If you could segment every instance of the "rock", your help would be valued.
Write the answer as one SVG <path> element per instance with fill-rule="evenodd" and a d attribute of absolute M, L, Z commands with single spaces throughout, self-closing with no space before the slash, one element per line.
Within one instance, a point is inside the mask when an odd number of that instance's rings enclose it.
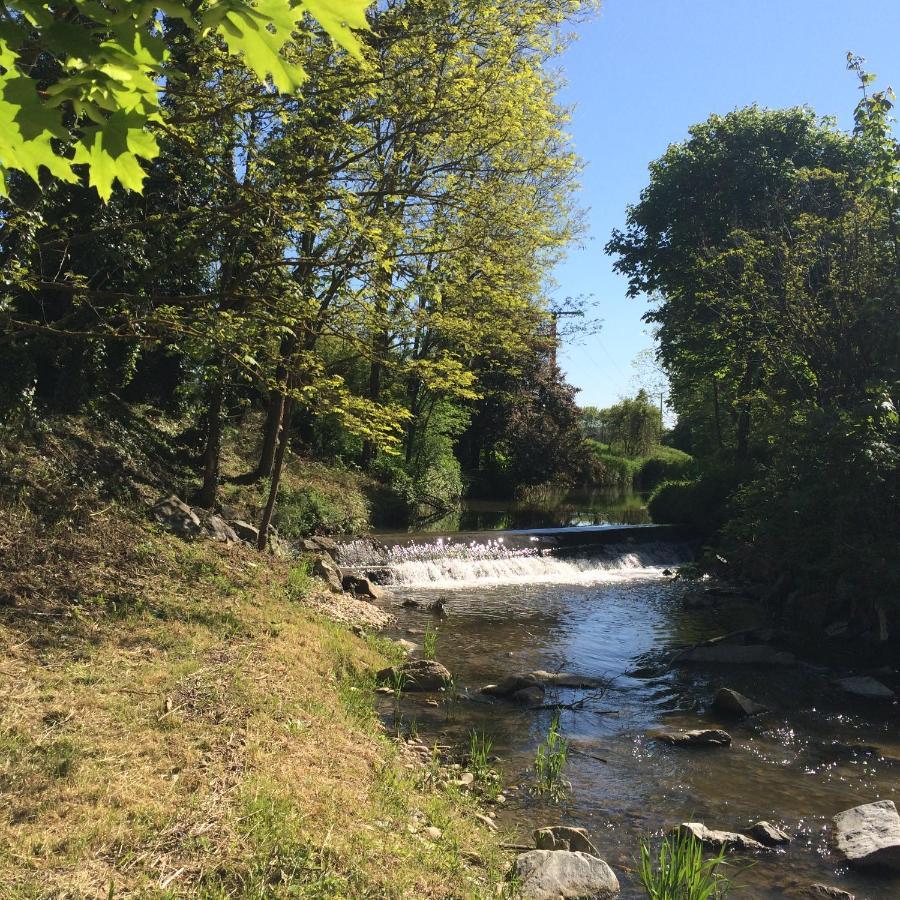
<path fill-rule="evenodd" d="M 451 681 L 452 676 L 448 669 L 435 660 L 411 660 L 398 665 L 381 670 L 376 675 L 377 682 L 393 685 L 400 680 L 402 690 L 417 692 L 438 691 Z"/>
<path fill-rule="evenodd" d="M 213 514 L 206 521 L 204 527 L 208 535 L 214 540 L 226 543 L 231 543 L 238 542 L 239 538 L 235 532 L 221 516 Z"/>
<path fill-rule="evenodd" d="M 475 778 L 473 773 L 469 772 L 463 772 L 459 779 L 460 783 L 471 786 L 474 782 Z"/>
<path fill-rule="evenodd" d="M 771 847 L 781 846 L 789 844 L 792 839 L 788 833 L 766 821 L 759 821 L 746 830 L 747 834 L 764 845 Z"/>
<path fill-rule="evenodd" d="M 239 519 L 235 519 L 228 522 L 241 541 L 256 546 L 259 536 L 259 529 L 244 520 Z"/>
<path fill-rule="evenodd" d="M 672 658 L 672 663 L 685 664 L 695 663 L 700 664 L 752 665 L 768 666 L 794 665 L 797 657 L 786 651 L 780 651 L 766 644 L 740 644 L 718 643 L 709 645 L 702 645 L 682 651 Z"/>
<path fill-rule="evenodd" d="M 438 828 L 434 826 L 429 826 L 424 829 L 425 835 L 430 839 L 435 841 L 441 839 L 442 835 L 442 831 Z"/>
<path fill-rule="evenodd" d="M 547 686 L 552 686 L 568 688 L 596 688 L 602 683 L 598 680 L 569 673 L 553 673 L 540 670 L 532 672 L 516 674 L 505 677 L 500 682 L 483 686 L 481 692 L 490 696 L 505 697 L 511 697 L 526 689 L 538 687 L 543 691 Z"/>
<path fill-rule="evenodd" d="M 542 704 L 545 696 L 545 692 L 543 687 L 539 685 L 533 685 L 521 689 L 508 696 L 512 702 L 525 706 L 538 706 Z"/>
<path fill-rule="evenodd" d="M 770 849 L 754 839 L 738 833 L 711 829 L 701 823 L 687 822 L 679 825 L 672 829 L 672 833 L 687 832 L 707 848 L 715 851 L 726 850 L 737 850 L 745 852 L 758 852 Z"/>
<path fill-rule="evenodd" d="M 810 896 L 833 898 L 833 900 L 856 900 L 854 895 L 840 888 L 820 883 L 815 883 L 810 886 L 809 891 Z"/>
<path fill-rule="evenodd" d="M 350 574 L 343 577 L 342 582 L 343 589 L 352 593 L 357 596 L 363 596 L 368 597 L 374 600 L 382 598 L 384 593 L 382 589 L 375 585 L 368 579 L 364 577 Z"/>
<path fill-rule="evenodd" d="M 883 800 L 845 810 L 834 817 L 837 847 L 851 865 L 861 867 L 881 867 L 900 872 L 900 817 L 894 802 L 890 800 Z"/>
<path fill-rule="evenodd" d="M 533 835 L 536 848 L 542 850 L 569 850 L 575 852 L 580 852 L 599 857 L 599 852 L 590 840 L 585 829 L 566 826 L 551 826 L 534 830 Z"/>
<path fill-rule="evenodd" d="M 316 577 L 322 579 L 332 593 L 343 593 L 343 586 L 341 576 L 339 571 L 332 559 L 328 556 L 319 556 L 314 560 L 312 568 L 312 574 Z"/>
<path fill-rule="evenodd" d="M 667 568 L 665 568 L 662 572 L 663 577 L 664 576 L 672 576 L 674 573 L 671 569 Z"/>
<path fill-rule="evenodd" d="M 446 601 L 441 598 L 430 603 L 425 606 L 425 609 L 440 618 L 445 618 L 449 615 L 446 609 Z"/>
<path fill-rule="evenodd" d="M 874 678 L 867 676 L 854 676 L 840 679 L 836 679 L 834 683 L 846 692 L 862 697 L 882 699 L 892 699 L 896 696 L 894 691 Z"/>
<path fill-rule="evenodd" d="M 407 655 L 411 655 L 418 650 L 419 645 L 411 641 L 404 639 L 398 639 L 394 641 L 395 645 L 403 651 Z"/>
<path fill-rule="evenodd" d="M 419 601 L 411 598 L 408 598 L 402 602 L 401 607 L 409 609 L 418 609 L 422 608 L 423 604 Z"/>
<path fill-rule="evenodd" d="M 766 711 L 765 707 L 738 692 L 728 688 L 720 688 L 714 697 L 712 707 L 721 713 L 741 717 L 752 716 Z"/>
<path fill-rule="evenodd" d="M 189 506 L 174 494 L 157 502 L 151 509 L 151 517 L 167 530 L 183 537 L 195 537 L 200 533 L 201 527 L 200 519 Z"/>
<path fill-rule="evenodd" d="M 703 747 L 710 747 L 729 746 L 732 741 L 731 735 L 721 729 L 699 729 L 690 731 L 668 732 L 664 731 L 653 733 L 654 738 L 674 746 Z"/>
<path fill-rule="evenodd" d="M 579 900 L 605 900 L 618 896 L 620 883 L 606 861 L 585 853 L 560 850 L 555 851 L 533 850 L 519 855 L 514 863 L 513 872 L 519 886 L 520 896 L 524 900 Z"/>
<path fill-rule="evenodd" d="M 337 555 L 339 549 L 337 543 L 331 538 L 324 536 L 312 536 L 301 541 L 301 547 L 308 552 L 321 552 L 326 553 L 333 558 Z"/>

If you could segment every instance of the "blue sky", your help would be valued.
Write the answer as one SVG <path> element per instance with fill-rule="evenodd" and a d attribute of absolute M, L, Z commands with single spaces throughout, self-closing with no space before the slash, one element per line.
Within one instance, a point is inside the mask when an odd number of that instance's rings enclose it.
<path fill-rule="evenodd" d="M 754 102 L 771 108 L 807 104 L 821 115 L 835 116 L 842 127 L 850 127 L 859 92 L 853 77 L 844 67 L 848 49 L 866 57 L 868 70 L 878 74 L 878 88 L 890 84 L 900 93 L 900 0 L 606 0 L 598 17 L 578 28 L 579 38 L 560 62 L 568 85 L 560 99 L 574 108 L 569 130 L 586 167 L 582 180 L 581 204 L 589 208 L 586 237 L 554 272 L 559 297 L 591 293 L 599 302 L 597 314 L 604 322 L 599 335 L 564 345 L 558 358 L 570 381 L 580 389 L 579 403 L 606 406 L 634 390 L 632 359 L 653 343 L 641 318 L 646 302 L 625 297 L 626 281 L 612 271 L 612 261 L 602 250 L 612 228 L 623 225 L 626 205 L 636 200 L 647 179 L 647 163 L 659 157 L 670 143 L 685 139 L 689 125 Z"/>

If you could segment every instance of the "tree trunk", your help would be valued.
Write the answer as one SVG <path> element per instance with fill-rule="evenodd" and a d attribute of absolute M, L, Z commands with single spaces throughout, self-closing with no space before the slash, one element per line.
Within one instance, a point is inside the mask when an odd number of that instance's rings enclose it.
<path fill-rule="evenodd" d="M 259 533 L 257 541 L 257 548 L 260 552 L 265 550 L 268 542 L 268 531 L 271 524 L 278 493 L 289 436 L 290 421 L 293 409 L 293 399 L 286 399 L 282 396 L 281 406 L 282 412 L 280 426 L 280 434 L 272 470 L 270 490 L 259 529 Z"/>
<path fill-rule="evenodd" d="M 718 447 L 720 451 L 724 445 L 722 432 L 719 394 L 718 383 L 714 376 L 712 384 L 713 390 L 714 417 Z"/>
<path fill-rule="evenodd" d="M 272 472 L 278 443 L 279 429 L 282 421 L 285 397 L 281 392 L 273 392 L 270 398 L 267 413 L 263 436 L 263 442 L 259 462 L 255 474 L 256 479 L 268 477 Z"/>
<path fill-rule="evenodd" d="M 215 505 L 220 477 L 220 466 L 222 431 L 223 430 L 222 411 L 224 388 L 222 376 L 220 374 L 211 386 L 207 416 L 207 438 L 204 456 L 204 473 L 203 482 L 198 501 L 199 506 L 210 509 Z"/>
<path fill-rule="evenodd" d="M 379 401 L 381 395 L 383 368 L 383 354 L 386 354 L 389 337 L 387 331 L 381 331 L 376 336 L 373 348 L 374 352 L 370 368 L 368 398 L 373 401 Z M 376 444 L 370 440 L 364 440 L 361 457 L 361 465 L 364 470 L 369 470 L 374 462 L 376 454 Z"/>
<path fill-rule="evenodd" d="M 736 460 L 741 463 L 749 457 L 749 444 L 751 424 L 751 401 L 746 398 L 747 393 L 752 389 L 756 373 L 756 363 L 750 359 L 746 366 L 739 389 L 741 399 L 736 425 Z"/>

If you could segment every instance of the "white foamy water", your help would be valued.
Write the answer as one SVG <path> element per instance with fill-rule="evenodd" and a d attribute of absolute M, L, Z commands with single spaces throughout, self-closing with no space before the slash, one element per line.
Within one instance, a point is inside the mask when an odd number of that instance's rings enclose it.
<path fill-rule="evenodd" d="M 455 543 L 437 542 L 429 544 L 414 544 L 389 548 L 379 563 L 389 572 L 389 583 L 399 587 L 453 590 L 482 585 L 523 584 L 592 584 L 624 580 L 659 578 L 666 567 L 674 567 L 690 558 L 686 548 L 671 544 L 621 545 L 606 546 L 595 555 L 574 557 L 554 555 L 546 549 L 505 547 L 502 541 Z"/>
<path fill-rule="evenodd" d="M 391 566 L 393 585 L 421 588 L 461 589 L 479 585 L 528 583 L 589 584 L 626 579 L 659 578 L 665 565 L 648 566 L 638 553 L 630 553 L 613 560 L 583 559 L 567 559 L 545 556 L 474 560 L 454 558 L 431 560 L 408 561 Z"/>

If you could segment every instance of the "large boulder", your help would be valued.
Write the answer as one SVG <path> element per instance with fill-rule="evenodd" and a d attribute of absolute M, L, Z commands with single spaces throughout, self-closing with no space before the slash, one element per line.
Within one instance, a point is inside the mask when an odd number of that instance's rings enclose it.
<path fill-rule="evenodd" d="M 537 829 L 533 833 L 536 848 L 542 850 L 563 850 L 586 853 L 590 855 L 599 857 L 599 852 L 590 840 L 586 830 L 582 828 L 556 825 Z"/>
<path fill-rule="evenodd" d="M 717 852 L 723 850 L 735 850 L 745 852 L 759 852 L 769 849 L 757 840 L 739 833 L 710 829 L 702 823 L 692 822 L 685 822 L 672 829 L 672 833 L 689 833 L 706 848 Z"/>
<path fill-rule="evenodd" d="M 874 678 L 867 676 L 854 676 L 835 680 L 835 684 L 846 692 L 863 697 L 877 699 L 892 699 L 896 696 L 894 691 Z"/>
<path fill-rule="evenodd" d="M 329 589 L 333 593 L 343 593 L 342 578 L 337 566 L 329 556 L 324 555 L 316 558 L 312 566 L 312 574 L 324 581 Z"/>
<path fill-rule="evenodd" d="M 560 850 L 534 850 L 518 855 L 512 870 L 519 886 L 519 896 L 524 900 L 605 900 L 618 896 L 619 884 L 615 875 L 606 862 L 595 856 L 585 853 Z"/>
<path fill-rule="evenodd" d="M 749 717 L 766 711 L 766 707 L 731 689 L 722 687 L 718 690 L 713 699 L 712 706 L 716 711 L 726 715 L 738 717 Z"/>
<path fill-rule="evenodd" d="M 190 507 L 174 494 L 160 500 L 151 508 L 151 517 L 165 529 L 183 537 L 195 537 L 201 532 L 201 523 L 199 518 Z"/>
<path fill-rule="evenodd" d="M 408 661 L 379 671 L 376 675 L 376 681 L 380 684 L 386 684 L 392 686 L 399 684 L 403 690 L 413 692 L 428 692 L 437 691 L 445 687 L 451 681 L 452 676 L 449 670 L 435 660 L 417 659 Z"/>
<path fill-rule="evenodd" d="M 882 800 L 845 810 L 834 817 L 837 847 L 851 865 L 859 867 L 880 867 L 900 872 L 900 816 L 894 802 L 890 800 Z"/>
<path fill-rule="evenodd" d="M 668 731 L 657 732 L 653 735 L 656 739 L 673 746 L 686 747 L 714 747 L 729 746 L 732 741 L 731 735 L 721 729 L 696 729 L 696 730 L 672 732 Z"/>

